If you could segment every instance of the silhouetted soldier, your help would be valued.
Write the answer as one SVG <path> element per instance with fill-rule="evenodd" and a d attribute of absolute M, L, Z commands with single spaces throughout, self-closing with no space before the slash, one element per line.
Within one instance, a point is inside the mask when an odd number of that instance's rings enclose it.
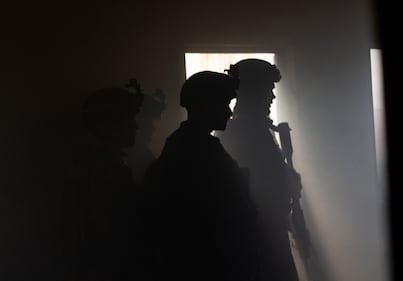
<path fill-rule="evenodd" d="M 288 281 L 298 280 L 296 269 L 291 251 L 288 233 L 288 217 L 291 205 L 291 192 L 288 175 L 288 171 L 279 147 L 274 136 L 272 121 L 269 117 L 271 103 L 275 97 L 273 93 L 274 83 L 280 81 L 281 77 L 280 73 L 276 66 L 262 60 L 254 59 L 247 59 L 230 66 L 229 74 L 238 77 L 240 81 L 233 119 L 229 121 L 227 130 L 219 134 L 223 144 L 228 151 L 238 162 L 241 167 L 249 167 L 249 181 L 252 194 L 264 226 L 263 236 L 264 244 L 262 251 L 261 275 L 259 280 Z"/>
<path fill-rule="evenodd" d="M 257 260 L 255 248 L 255 212 L 238 165 L 224 149 L 217 138 L 211 135 L 212 130 L 224 130 L 232 112 L 229 107 L 230 100 L 235 97 L 236 80 L 224 74 L 206 71 L 195 74 L 186 81 L 181 89 L 180 105 L 187 109 L 188 119 L 181 123 L 180 127 L 168 137 L 160 156 L 149 168 L 146 175 L 147 207 L 149 227 L 158 253 L 156 264 L 157 270 L 161 272 L 161 279 L 174 280 L 255 280 Z"/>
<path fill-rule="evenodd" d="M 140 229 L 135 209 L 137 186 L 132 177 L 131 172 L 122 159 L 124 149 L 133 145 L 137 128 L 134 118 L 138 112 L 143 99 L 143 96 L 135 80 L 131 80 L 136 92 L 121 88 L 108 88 L 100 90 L 89 96 L 83 105 L 82 123 L 90 134 L 87 144 L 83 145 L 77 156 L 77 162 L 79 171 L 76 197 L 78 201 L 77 211 L 78 237 L 78 280 L 132 280 L 134 276 L 141 275 L 141 242 L 139 233 Z"/>

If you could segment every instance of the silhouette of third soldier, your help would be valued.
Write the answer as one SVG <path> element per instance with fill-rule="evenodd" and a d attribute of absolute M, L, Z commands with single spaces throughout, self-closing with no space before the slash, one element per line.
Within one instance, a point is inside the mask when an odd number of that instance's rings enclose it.
<path fill-rule="evenodd" d="M 294 281 L 298 280 L 297 272 L 291 250 L 288 232 L 288 218 L 291 206 L 291 187 L 288 175 L 288 169 L 274 135 L 275 128 L 270 117 L 270 107 L 275 96 L 273 92 L 274 84 L 282 79 L 280 73 L 276 66 L 260 59 L 247 59 L 230 66 L 229 74 L 239 78 L 240 84 L 233 118 L 229 121 L 227 130 L 218 134 L 224 146 L 240 165 L 249 169 L 249 182 L 253 199 L 256 204 L 263 227 L 261 237 L 264 242 L 261 249 L 261 273 L 260 280 L 287 281 Z"/>
<path fill-rule="evenodd" d="M 250 199 L 245 181 L 237 164 L 225 150 L 217 137 L 211 135 L 212 130 L 224 130 L 232 112 L 229 106 L 231 99 L 235 97 L 238 81 L 225 74 L 207 71 L 203 71 L 195 74 L 184 82 L 180 96 L 180 105 L 186 108 L 189 117 L 167 139 L 161 154 L 146 172 L 145 189 L 147 193 L 147 211 L 150 234 L 156 245 L 156 270 L 161 271 L 161 279 L 184 280 L 256 280 L 257 262 L 255 231 L 255 209 Z"/>
<path fill-rule="evenodd" d="M 132 177 L 131 171 L 122 159 L 124 149 L 133 146 L 137 127 L 134 117 L 139 111 L 143 96 L 137 83 L 133 79 L 131 84 L 138 88 L 134 92 L 124 88 L 107 88 L 97 91 L 87 98 L 83 106 L 82 123 L 89 133 L 87 140 L 81 147 L 77 154 L 78 176 L 75 198 L 76 198 L 77 248 L 76 259 L 78 279 L 87 281 L 94 280 L 132 280 L 142 274 L 141 260 L 142 244 L 140 237 L 141 227 L 135 210 L 138 187 Z"/>

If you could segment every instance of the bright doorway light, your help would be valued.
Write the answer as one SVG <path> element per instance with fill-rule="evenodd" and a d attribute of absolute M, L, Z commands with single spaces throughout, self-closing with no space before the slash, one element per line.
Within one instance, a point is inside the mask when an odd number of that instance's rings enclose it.
<path fill-rule="evenodd" d="M 381 50 L 377 49 L 370 49 L 371 69 L 372 94 L 373 102 L 374 126 L 375 134 L 376 156 L 377 161 L 378 177 L 381 181 L 386 179 L 386 147 L 385 116 L 384 93 L 382 65 L 382 55 Z"/>
<path fill-rule="evenodd" d="M 377 188 L 379 202 L 378 203 L 382 208 L 379 219 L 384 225 L 384 227 L 379 229 L 380 235 L 382 235 L 384 241 L 388 241 L 382 250 L 383 250 L 384 257 L 382 260 L 383 264 L 383 268 L 388 268 L 390 263 L 389 259 L 388 259 L 390 251 L 388 247 L 389 242 L 386 238 L 389 236 L 388 229 L 388 218 L 387 209 L 388 211 L 387 196 L 388 179 L 387 170 L 387 143 L 385 126 L 386 122 L 385 116 L 386 114 L 384 100 L 383 68 L 382 61 L 382 51 L 378 49 L 370 49 L 371 75 L 374 124 L 375 142 L 375 147 L 377 170 L 378 190 Z M 385 270 L 385 275 L 389 274 Z"/>
<path fill-rule="evenodd" d="M 250 58 L 261 59 L 269 62 L 275 64 L 275 53 L 185 53 L 185 60 L 186 80 L 192 75 L 198 72 L 207 70 L 225 73 L 224 70 L 229 69 L 229 66 L 236 63 L 241 60 Z M 271 111 L 270 115 L 272 119 L 274 124 L 277 124 L 277 104 L 275 98 L 271 106 Z M 233 99 L 230 105 L 232 111 L 236 103 L 236 99 Z M 274 93 L 276 96 L 276 89 L 274 89 Z"/>

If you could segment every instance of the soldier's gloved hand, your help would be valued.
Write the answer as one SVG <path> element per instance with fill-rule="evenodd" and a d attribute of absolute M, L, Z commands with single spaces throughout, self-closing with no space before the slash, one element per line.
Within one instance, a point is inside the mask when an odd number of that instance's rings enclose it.
<path fill-rule="evenodd" d="M 287 169 L 289 185 L 290 189 L 291 195 L 293 199 L 301 197 L 300 196 L 300 195 L 302 188 L 301 179 L 301 175 L 294 169 Z"/>

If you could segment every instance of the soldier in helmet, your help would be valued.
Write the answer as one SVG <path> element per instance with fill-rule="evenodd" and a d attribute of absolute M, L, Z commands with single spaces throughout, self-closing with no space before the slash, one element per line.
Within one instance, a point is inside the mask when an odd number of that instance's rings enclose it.
<path fill-rule="evenodd" d="M 238 165 L 225 150 L 217 137 L 211 135 L 212 130 L 224 130 L 232 112 L 228 104 L 236 96 L 237 80 L 225 74 L 207 71 L 203 71 L 195 74 L 184 82 L 180 96 L 180 105 L 186 108 L 189 117 L 167 139 L 161 155 L 147 170 L 144 189 L 148 192 L 147 211 L 151 234 L 157 246 L 159 271 L 163 272 L 163 278 L 181 280 L 255 280 L 257 268 L 254 232 L 255 211 L 251 202 Z"/>
<path fill-rule="evenodd" d="M 273 92 L 275 85 L 281 78 L 278 68 L 266 61 L 257 59 L 245 59 L 231 66 L 229 74 L 238 77 L 240 81 L 234 115 L 230 121 L 227 130 L 219 134 L 224 146 L 242 167 L 249 167 L 249 182 L 253 199 L 256 204 L 262 222 L 263 230 L 261 234 L 264 242 L 262 246 L 261 273 L 260 280 L 287 281 L 297 281 L 298 277 L 291 250 L 288 232 L 288 217 L 291 206 L 291 196 L 288 175 L 288 171 L 281 152 L 274 136 L 274 126 L 270 117 L 270 107 L 275 96 Z"/>
<path fill-rule="evenodd" d="M 81 144 L 76 156 L 76 161 L 78 170 L 74 200 L 77 204 L 75 209 L 77 226 L 77 272 L 79 280 L 130 280 L 141 272 L 140 257 L 139 257 L 141 241 L 140 237 L 141 227 L 138 222 L 136 211 L 136 194 L 138 187 L 132 176 L 129 168 L 122 159 L 124 149 L 133 146 L 137 127 L 134 118 L 139 111 L 143 98 L 141 91 L 134 92 L 124 88 L 104 88 L 87 97 L 82 108 L 81 122 L 87 133 L 86 143 Z"/>

